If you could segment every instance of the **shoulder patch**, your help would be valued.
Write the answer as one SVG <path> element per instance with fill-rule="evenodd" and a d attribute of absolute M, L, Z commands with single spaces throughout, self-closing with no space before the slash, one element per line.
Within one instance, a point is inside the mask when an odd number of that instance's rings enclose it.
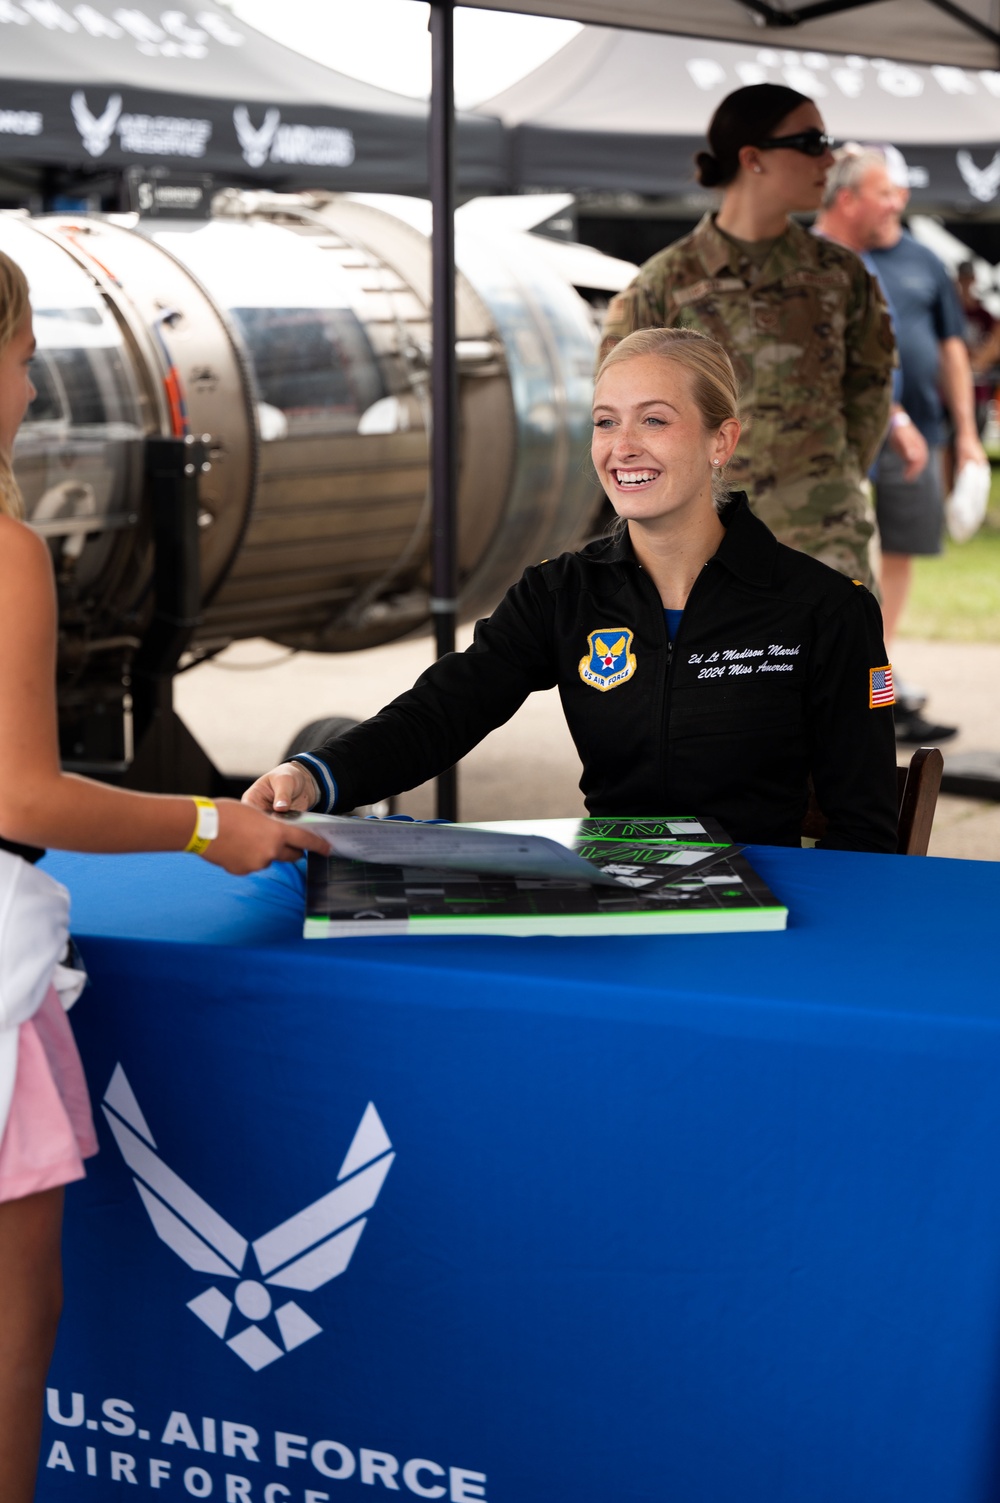
<path fill-rule="evenodd" d="M 869 708 L 874 709 L 895 704 L 892 670 L 892 666 L 888 664 L 877 668 L 870 668 L 869 673 Z"/>
<path fill-rule="evenodd" d="M 618 686 L 632 677 L 636 670 L 637 660 L 631 650 L 633 638 L 632 629 L 615 626 L 607 628 L 600 628 L 588 634 L 587 641 L 589 650 L 580 660 L 578 666 L 579 675 L 583 682 L 601 692 L 605 692 Z"/>

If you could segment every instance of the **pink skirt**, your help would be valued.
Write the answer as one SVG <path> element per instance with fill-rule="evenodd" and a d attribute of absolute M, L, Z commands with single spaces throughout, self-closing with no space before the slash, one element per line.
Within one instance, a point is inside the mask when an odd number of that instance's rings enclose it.
<path fill-rule="evenodd" d="M 84 1177 L 83 1159 L 98 1152 L 84 1072 L 66 1013 L 54 988 L 50 987 L 35 1016 L 20 1026 L 17 1071 L 9 1115 L 0 1145 L 0 1202 L 19 1199 Z"/>

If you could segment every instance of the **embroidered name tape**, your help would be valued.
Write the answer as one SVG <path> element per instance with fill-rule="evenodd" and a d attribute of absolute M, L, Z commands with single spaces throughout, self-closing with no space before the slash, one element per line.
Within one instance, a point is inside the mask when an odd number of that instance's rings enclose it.
<path fill-rule="evenodd" d="M 588 634 L 589 652 L 579 661 L 578 670 L 582 681 L 602 692 L 612 689 L 629 679 L 636 671 L 637 661 L 631 650 L 633 634 L 630 629 L 614 627 L 598 629 Z"/>
<path fill-rule="evenodd" d="M 869 707 L 874 708 L 895 704 L 892 671 L 891 665 L 885 665 L 879 668 L 870 668 Z"/>

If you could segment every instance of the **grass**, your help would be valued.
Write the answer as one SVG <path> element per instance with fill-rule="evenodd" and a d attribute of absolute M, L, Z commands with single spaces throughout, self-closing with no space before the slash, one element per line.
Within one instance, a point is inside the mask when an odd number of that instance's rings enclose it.
<path fill-rule="evenodd" d="M 900 625 L 900 635 L 933 640 L 973 642 L 1000 642 L 1000 472 L 995 457 L 989 510 L 983 528 L 965 544 L 954 544 L 948 539 L 943 556 L 915 559 L 912 591 Z"/>

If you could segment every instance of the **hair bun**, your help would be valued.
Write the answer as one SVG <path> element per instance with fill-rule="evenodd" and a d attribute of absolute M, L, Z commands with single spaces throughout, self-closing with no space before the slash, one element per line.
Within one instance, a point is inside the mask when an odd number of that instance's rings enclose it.
<path fill-rule="evenodd" d="M 710 188 L 714 187 L 721 183 L 723 174 L 719 160 L 709 151 L 700 151 L 694 157 L 698 180 L 703 187 Z"/>

